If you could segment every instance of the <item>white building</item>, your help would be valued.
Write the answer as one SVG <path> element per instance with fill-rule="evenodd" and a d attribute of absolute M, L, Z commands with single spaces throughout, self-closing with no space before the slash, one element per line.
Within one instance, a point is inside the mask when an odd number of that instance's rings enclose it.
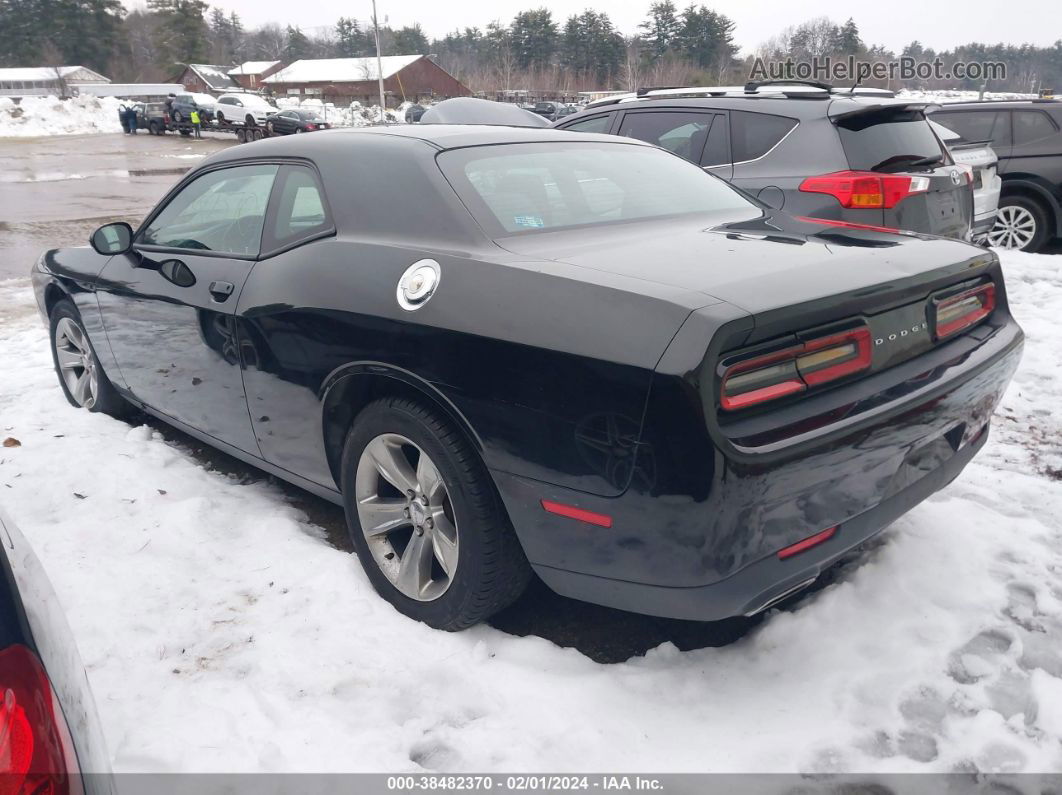
<path fill-rule="evenodd" d="M 0 68 L 0 96 L 69 96 L 74 88 L 83 84 L 103 84 L 110 83 L 110 79 L 84 66 L 76 66 Z"/>

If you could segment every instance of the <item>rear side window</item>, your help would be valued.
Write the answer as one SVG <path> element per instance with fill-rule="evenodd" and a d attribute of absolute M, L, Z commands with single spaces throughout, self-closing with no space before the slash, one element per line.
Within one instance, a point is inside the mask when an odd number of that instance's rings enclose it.
<path fill-rule="evenodd" d="M 1008 116 L 1007 112 L 993 111 L 955 112 L 942 111 L 933 114 L 932 118 L 960 135 L 965 142 L 989 141 L 999 144 L 1009 143 Z"/>
<path fill-rule="evenodd" d="M 759 158 L 769 151 L 796 126 L 797 121 L 786 117 L 742 111 L 732 111 L 730 115 L 731 147 L 734 162 L 738 163 Z"/>
<path fill-rule="evenodd" d="M 851 168 L 855 170 L 884 171 L 901 171 L 911 167 L 917 161 L 943 157 L 944 153 L 939 142 L 921 111 L 890 111 L 861 113 L 838 122 L 837 126 L 843 147 Z"/>
<path fill-rule="evenodd" d="M 592 133 L 607 133 L 611 127 L 612 119 L 611 115 L 602 115 L 587 119 L 578 121 L 564 127 L 565 131 L 572 131 Z"/>
<path fill-rule="evenodd" d="M 1013 112 L 1013 132 L 1015 145 L 1029 144 L 1055 135 L 1058 131 L 1054 123 L 1048 115 L 1041 111 L 1029 111 L 1019 110 Z"/>
<path fill-rule="evenodd" d="M 315 237 L 332 229 L 332 224 L 321 189 L 313 172 L 308 168 L 301 166 L 284 166 L 278 176 L 274 195 L 275 209 L 264 246 L 267 251 L 280 248 L 311 237 Z"/>
<path fill-rule="evenodd" d="M 665 112 L 629 112 L 625 116 L 617 133 L 622 136 L 634 138 L 660 146 L 688 160 L 699 162 L 713 116 L 707 113 Z"/>

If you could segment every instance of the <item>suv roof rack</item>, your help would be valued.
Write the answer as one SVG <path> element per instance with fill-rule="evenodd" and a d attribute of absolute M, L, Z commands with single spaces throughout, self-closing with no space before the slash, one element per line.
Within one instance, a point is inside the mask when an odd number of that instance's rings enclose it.
<path fill-rule="evenodd" d="M 780 97 L 795 99 L 823 99 L 843 97 L 865 97 L 890 98 L 896 96 L 893 90 L 855 85 L 849 88 L 840 88 L 814 81 L 790 80 L 773 80 L 769 81 L 751 81 L 742 86 L 643 87 L 634 92 L 607 97 L 588 103 L 585 107 L 589 109 L 624 103 L 660 99 L 676 99 L 706 97 L 724 97 L 728 98 L 755 97 L 765 98 Z"/>

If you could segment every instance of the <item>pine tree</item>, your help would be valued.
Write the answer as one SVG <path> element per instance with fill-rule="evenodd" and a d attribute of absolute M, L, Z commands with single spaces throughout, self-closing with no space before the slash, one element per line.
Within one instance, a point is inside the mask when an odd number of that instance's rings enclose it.
<path fill-rule="evenodd" d="M 518 13 L 511 24 L 511 37 L 518 66 L 523 69 L 547 67 L 552 61 L 557 45 L 557 24 L 553 21 L 551 12 L 546 7 Z"/>
<path fill-rule="evenodd" d="M 311 43 L 299 26 L 294 26 L 288 25 L 285 32 L 286 36 L 286 44 L 284 50 L 284 60 L 290 63 L 308 57 L 311 53 Z"/>
<path fill-rule="evenodd" d="M 400 55 L 415 54 L 427 54 L 429 49 L 428 41 L 419 23 L 409 27 L 404 27 L 394 32 L 394 37 L 392 43 L 394 54 Z"/>
<path fill-rule="evenodd" d="M 677 17 L 675 4 L 669 0 L 662 0 L 651 5 L 649 11 L 649 17 L 638 26 L 645 31 L 644 38 L 649 46 L 650 57 L 655 60 L 665 55 L 672 47 L 682 28 L 682 23 Z"/>
<path fill-rule="evenodd" d="M 860 37 L 859 30 L 851 16 L 840 29 L 835 49 L 838 53 L 846 55 L 858 55 L 866 49 Z"/>
<path fill-rule="evenodd" d="M 203 0 L 147 0 L 148 9 L 155 14 L 158 24 L 155 44 L 160 64 L 178 64 L 201 63 L 209 58 L 209 41 L 210 29 L 204 17 L 209 5 Z"/>

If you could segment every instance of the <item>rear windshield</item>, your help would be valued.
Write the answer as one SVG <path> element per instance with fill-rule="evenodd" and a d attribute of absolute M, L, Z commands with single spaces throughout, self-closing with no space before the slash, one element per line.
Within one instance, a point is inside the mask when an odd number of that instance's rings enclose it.
<path fill-rule="evenodd" d="M 857 170 L 884 171 L 899 171 L 932 168 L 934 164 L 930 162 L 918 164 L 918 161 L 940 159 L 945 156 L 922 111 L 886 111 L 861 114 L 839 121 L 837 125 L 844 150 L 851 168 Z"/>
<path fill-rule="evenodd" d="M 675 215 L 755 208 L 751 202 L 721 180 L 704 173 L 700 168 L 664 151 L 640 145 L 572 142 L 474 147 L 443 152 L 437 157 L 441 168 L 481 226 L 492 235 L 522 234 Z"/>

